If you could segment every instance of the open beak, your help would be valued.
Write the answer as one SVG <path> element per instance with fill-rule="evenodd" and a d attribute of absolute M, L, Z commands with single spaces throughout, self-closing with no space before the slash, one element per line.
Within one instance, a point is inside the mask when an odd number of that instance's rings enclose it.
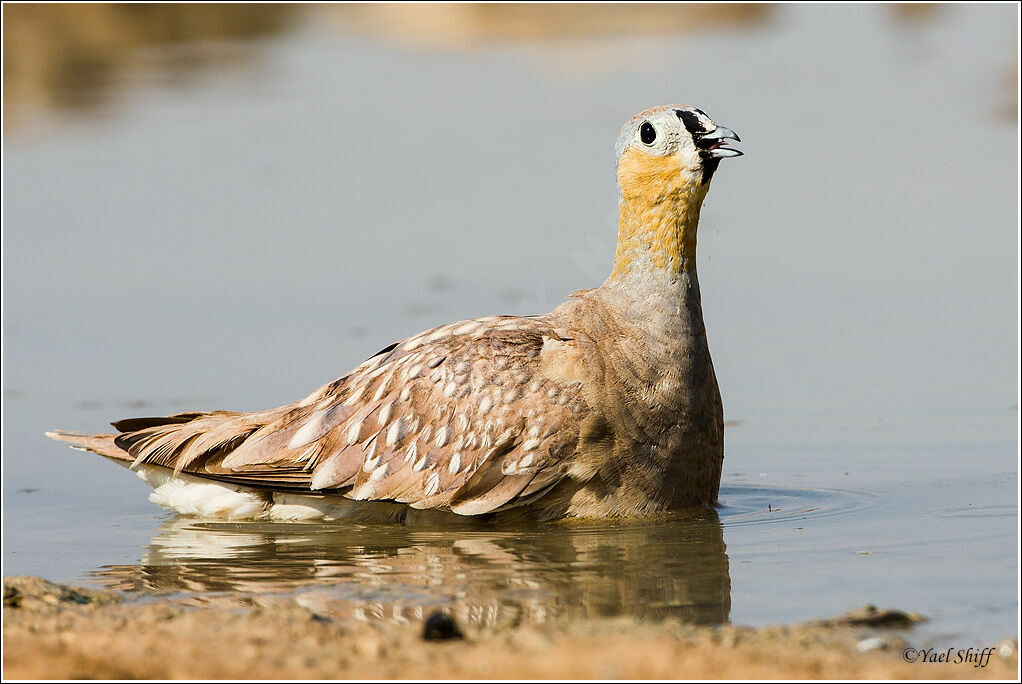
<path fill-rule="evenodd" d="M 743 152 L 725 146 L 727 140 L 733 140 L 737 142 L 741 142 L 741 140 L 735 132 L 726 127 L 719 126 L 712 131 L 701 136 L 697 142 L 697 146 L 702 150 L 706 157 L 715 159 L 742 156 Z"/>

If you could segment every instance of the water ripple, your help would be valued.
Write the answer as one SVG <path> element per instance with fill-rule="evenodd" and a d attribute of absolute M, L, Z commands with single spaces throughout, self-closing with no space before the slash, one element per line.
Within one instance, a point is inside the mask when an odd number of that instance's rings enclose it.
<path fill-rule="evenodd" d="M 877 492 L 848 489 L 800 489 L 766 486 L 731 485 L 722 487 L 719 494 L 720 504 L 717 510 L 724 527 L 781 523 L 790 521 L 854 515 L 879 508 L 884 502 Z"/>

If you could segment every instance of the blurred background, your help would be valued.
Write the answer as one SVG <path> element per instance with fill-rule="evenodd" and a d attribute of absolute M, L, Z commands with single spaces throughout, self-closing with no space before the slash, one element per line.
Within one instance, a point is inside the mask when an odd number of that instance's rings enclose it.
<path fill-rule="evenodd" d="M 3 440 L 5 573 L 71 579 L 136 563 L 166 520 L 131 474 L 44 440 L 46 428 L 104 431 L 110 419 L 191 409 L 261 409 L 298 399 L 391 342 L 437 324 L 477 315 L 547 313 L 572 290 L 599 285 L 609 272 L 617 230 L 613 146 L 620 124 L 642 109 L 667 102 L 696 105 L 741 134 L 746 157 L 723 163 L 702 213 L 699 265 L 707 327 L 728 420 L 724 502 L 747 514 L 752 486 L 846 492 L 817 506 L 831 514 L 811 526 L 730 526 L 727 507 L 721 516 L 727 550 L 713 615 L 750 622 L 810 617 L 884 596 L 904 607 L 949 616 L 936 630 L 1005 635 L 1017 616 L 1018 37 L 1016 5 L 57 5 L 3 5 Z M 848 504 L 849 491 L 883 506 Z"/>

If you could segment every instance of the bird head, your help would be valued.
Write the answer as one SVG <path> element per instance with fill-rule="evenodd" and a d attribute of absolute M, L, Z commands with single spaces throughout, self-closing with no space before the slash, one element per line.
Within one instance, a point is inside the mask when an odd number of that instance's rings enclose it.
<path fill-rule="evenodd" d="M 741 156 L 743 152 L 724 146 L 728 140 L 740 141 L 738 135 L 730 129 L 716 124 L 700 109 L 683 105 L 666 105 L 648 109 L 629 120 L 622 129 L 616 146 L 618 185 L 622 201 L 636 196 L 651 201 L 679 195 L 702 197 L 721 159 L 731 157 Z"/>
<path fill-rule="evenodd" d="M 614 265 L 609 282 L 627 281 L 632 275 L 642 279 L 656 273 L 676 274 L 694 269 L 699 213 L 711 179 L 721 159 L 742 155 L 740 151 L 724 146 L 728 140 L 741 141 L 731 129 L 717 125 L 700 109 L 677 104 L 647 109 L 624 124 L 616 145 L 619 198 L 619 233 Z"/>

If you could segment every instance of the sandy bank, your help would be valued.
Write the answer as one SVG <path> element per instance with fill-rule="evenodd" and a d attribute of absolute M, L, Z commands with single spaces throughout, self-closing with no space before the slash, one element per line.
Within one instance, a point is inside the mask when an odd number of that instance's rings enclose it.
<path fill-rule="evenodd" d="M 887 621 L 903 627 L 899 614 L 890 619 L 846 619 L 762 629 L 694 627 L 673 622 L 645 624 L 627 620 L 599 620 L 466 632 L 464 640 L 423 641 L 421 623 L 341 621 L 305 607 L 291 599 L 264 605 L 252 598 L 205 605 L 158 597 L 128 603 L 116 592 L 77 589 L 26 576 L 4 579 L 3 662 L 4 678 L 539 678 L 929 678 L 1017 678 L 1017 648 L 1006 658 L 995 653 L 987 665 L 907 663 L 902 656 L 912 632 L 878 625 Z"/>

